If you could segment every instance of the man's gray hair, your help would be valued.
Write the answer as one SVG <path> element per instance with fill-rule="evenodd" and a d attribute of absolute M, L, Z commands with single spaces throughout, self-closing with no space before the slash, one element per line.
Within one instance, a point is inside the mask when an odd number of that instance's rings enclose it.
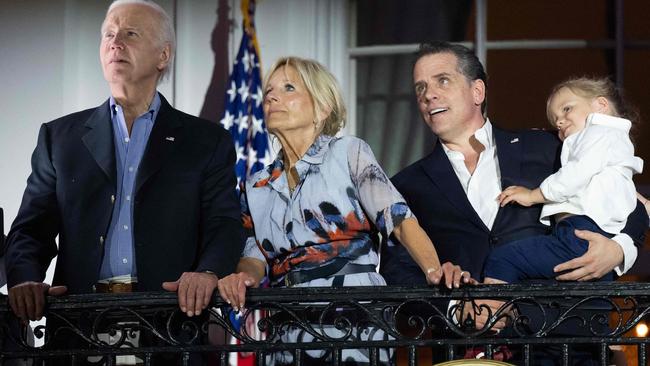
<path fill-rule="evenodd" d="M 176 39 L 174 25 L 171 18 L 163 8 L 153 1 L 145 0 L 115 0 L 109 7 L 107 10 L 106 15 L 119 6 L 131 4 L 137 4 L 146 6 L 154 10 L 159 16 L 157 37 L 159 42 L 159 46 L 162 47 L 166 44 L 169 44 L 170 48 L 170 58 L 168 63 L 161 76 L 158 80 L 159 84 L 162 81 L 167 79 L 172 69 L 175 56 L 176 44 Z M 102 30 L 104 26 L 102 23 Z"/>

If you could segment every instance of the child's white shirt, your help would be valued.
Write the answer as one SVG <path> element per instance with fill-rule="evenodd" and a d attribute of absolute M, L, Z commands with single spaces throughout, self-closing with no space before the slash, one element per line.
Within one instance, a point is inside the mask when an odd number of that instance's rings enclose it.
<path fill-rule="evenodd" d="M 632 175 L 643 171 L 643 159 L 634 156 L 634 147 L 629 137 L 631 122 L 626 119 L 597 113 L 593 113 L 588 116 L 584 130 L 567 137 L 562 145 L 561 160 L 561 168 L 542 182 L 540 186 L 543 196 L 552 203 L 545 204 L 542 210 L 540 222 L 550 225 L 550 217 L 558 213 L 566 213 L 589 216 L 603 230 L 614 235 L 619 234 L 624 227 L 628 216 L 635 209 L 637 202 L 636 189 L 632 180 Z M 624 272 L 633 264 L 636 257 L 636 247 L 631 254 L 623 245 L 625 256 Z"/>

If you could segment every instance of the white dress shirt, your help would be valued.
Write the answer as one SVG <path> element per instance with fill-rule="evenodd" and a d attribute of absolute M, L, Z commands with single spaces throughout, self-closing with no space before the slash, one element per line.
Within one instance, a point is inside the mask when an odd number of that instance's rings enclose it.
<path fill-rule="evenodd" d="M 584 129 L 566 138 L 563 144 L 561 155 L 561 168 L 554 174 L 545 179 L 539 187 L 546 199 L 551 202 L 544 205 L 540 220 L 548 225 L 552 216 L 559 213 L 568 213 L 576 215 L 585 215 L 592 219 L 602 230 L 617 236 L 625 226 L 627 218 L 637 205 L 636 189 L 632 180 L 633 174 L 643 172 L 643 160 L 634 155 L 634 147 L 628 135 L 631 125 L 629 120 L 602 114 L 593 113 L 589 115 Z M 625 256 L 624 272 L 628 270 L 634 262 L 637 254 L 636 247 L 630 242 L 633 251 L 622 245 Z"/>
<path fill-rule="evenodd" d="M 499 207 L 497 199 L 502 190 L 501 185 L 500 172 L 496 150 L 496 146 L 491 123 L 487 119 L 485 124 L 475 132 L 474 137 L 483 145 L 484 149 L 480 154 L 477 165 L 473 174 L 470 173 L 465 164 L 465 156 L 460 152 L 449 149 L 443 142 L 442 146 L 467 196 L 470 203 L 488 229 L 491 229 L 495 220 Z"/>

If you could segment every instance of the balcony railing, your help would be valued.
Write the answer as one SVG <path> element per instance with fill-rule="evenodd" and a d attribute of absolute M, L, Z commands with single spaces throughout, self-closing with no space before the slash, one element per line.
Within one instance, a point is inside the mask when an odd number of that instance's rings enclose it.
<path fill-rule="evenodd" d="M 344 350 L 357 349 L 369 356 L 371 364 L 382 364 L 382 352 L 394 360 L 395 350 L 400 349 L 401 360 L 413 365 L 418 363 L 418 351 L 425 350 L 447 359 L 461 358 L 468 347 L 480 348 L 487 358 L 496 358 L 506 345 L 513 358 L 510 362 L 527 365 L 532 364 L 538 355 L 553 350 L 560 364 L 572 365 L 579 349 L 593 350 L 602 365 L 608 365 L 611 345 L 623 345 L 634 351 L 638 365 L 647 365 L 647 348 L 650 338 L 637 336 L 631 332 L 638 324 L 645 322 L 650 310 L 650 283 L 604 283 L 538 284 L 466 287 L 450 290 L 427 287 L 374 287 L 251 289 L 247 296 L 247 309 L 238 315 L 230 314 L 225 303 L 215 294 L 210 311 L 204 316 L 188 318 L 178 310 L 175 293 L 96 294 L 49 297 L 45 315 L 50 325 L 37 327 L 33 332 L 41 346 L 30 346 L 28 331 L 13 317 L 5 296 L 0 301 L 0 361 L 31 359 L 36 365 L 47 359 L 58 359 L 67 364 L 95 363 L 113 365 L 119 355 L 135 355 L 145 364 L 158 364 L 157 357 L 176 357 L 185 365 L 194 357 L 202 357 L 215 364 L 227 365 L 229 354 L 236 352 L 254 352 L 259 366 L 268 362 L 266 356 L 283 352 L 296 364 L 307 364 L 315 357 L 327 364 L 343 365 Z M 503 300 L 501 307 L 494 313 L 477 299 Z M 474 312 L 467 316 L 456 316 L 456 310 L 465 303 L 473 303 Z M 264 335 L 262 339 L 253 335 L 249 326 L 239 330 L 237 322 L 244 323 L 256 316 L 252 329 Z M 236 344 L 215 339 L 214 335 L 224 331 L 237 339 Z M 477 328 L 474 320 L 479 313 L 490 317 L 487 325 Z M 495 332 L 493 325 L 500 320 L 506 320 L 509 325 L 503 332 Z M 454 305 L 448 307 L 449 300 L 455 300 Z"/>

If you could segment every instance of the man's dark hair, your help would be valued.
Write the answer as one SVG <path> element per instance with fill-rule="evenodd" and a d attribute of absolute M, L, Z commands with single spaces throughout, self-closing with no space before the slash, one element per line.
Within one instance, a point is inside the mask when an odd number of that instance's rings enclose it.
<path fill-rule="evenodd" d="M 469 81 L 482 80 L 485 85 L 486 96 L 481 106 L 482 113 L 485 114 L 487 103 L 487 75 L 482 64 L 472 50 L 460 44 L 454 44 L 444 41 L 434 41 L 421 43 L 415 54 L 414 66 L 422 57 L 443 53 L 449 53 L 455 55 L 457 59 L 458 71 L 466 77 Z"/>

